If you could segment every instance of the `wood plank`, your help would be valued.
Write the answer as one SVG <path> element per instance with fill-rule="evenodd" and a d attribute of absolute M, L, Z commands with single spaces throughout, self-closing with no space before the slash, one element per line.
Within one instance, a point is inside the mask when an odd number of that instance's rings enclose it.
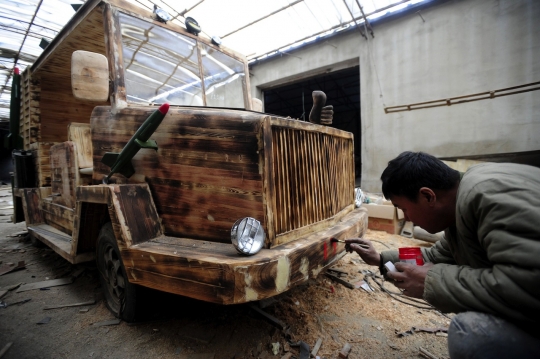
<path fill-rule="evenodd" d="M 128 246 L 152 239 L 162 234 L 160 220 L 147 184 L 143 185 L 116 185 L 110 186 L 111 190 L 111 201 L 115 208 L 118 218 L 122 218 L 120 222 L 126 243 Z"/>
<path fill-rule="evenodd" d="M 83 186 L 77 187 L 76 192 L 76 199 L 81 202 L 100 203 L 106 204 L 110 203 L 110 187 L 106 185 L 96 185 L 94 186 Z"/>
<path fill-rule="evenodd" d="M 68 141 L 51 147 L 52 190 L 53 195 L 59 194 L 59 196 L 53 196 L 53 202 L 70 208 L 75 208 L 75 189 L 80 179 L 78 162 L 75 152 L 75 146 L 73 142 Z"/>
<path fill-rule="evenodd" d="M 101 54 L 97 54 L 93 52 L 78 50 L 73 53 L 71 60 L 71 75 L 73 95 L 77 99 L 91 101 L 107 101 L 109 92 L 109 73 L 107 57 Z"/>
<path fill-rule="evenodd" d="M 297 129 L 309 132 L 314 132 L 326 134 L 330 135 L 334 137 L 339 137 L 347 139 L 353 139 L 353 135 L 352 133 L 327 126 L 319 125 L 308 122 L 282 118 L 276 117 L 271 117 L 271 122 L 273 126 L 283 127 L 293 129 Z"/>
<path fill-rule="evenodd" d="M 112 80 L 111 99 L 111 105 L 117 108 L 125 107 L 127 103 L 125 85 L 125 77 L 124 77 L 122 45 L 121 30 L 118 25 L 119 21 L 118 10 L 106 4 L 103 11 L 104 41 L 107 58 L 109 59 L 109 72 Z"/>
<path fill-rule="evenodd" d="M 51 287 L 64 285 L 73 283 L 73 278 L 71 277 L 67 277 L 69 278 L 63 278 L 44 281 L 31 283 L 23 285 L 16 290 L 16 293 L 32 290 Z"/>
<path fill-rule="evenodd" d="M 74 215 L 74 210 L 61 205 L 62 204 L 55 203 L 49 202 L 51 201 L 41 200 L 40 207 L 46 223 L 54 226 L 67 235 L 70 236 L 72 235 Z"/>
<path fill-rule="evenodd" d="M 89 301 L 76 303 L 66 304 L 57 305 L 51 306 L 47 306 L 43 308 L 44 310 L 59 309 L 59 308 L 72 307 L 85 306 L 92 305 L 96 303 L 96 300 L 91 300 Z"/>
<path fill-rule="evenodd" d="M 91 130 L 89 123 L 79 123 L 71 122 L 68 127 L 68 141 L 74 142 L 76 147 L 75 147 L 78 160 L 78 164 L 80 168 L 88 168 L 93 167 L 93 161 L 92 157 L 93 151 L 92 147 Z"/>
<path fill-rule="evenodd" d="M 27 225 L 30 225 L 44 223 L 44 217 L 40 209 L 40 201 L 41 197 L 39 188 L 33 188 L 31 189 L 23 189 L 23 209 L 25 214 L 25 218 Z"/>
<path fill-rule="evenodd" d="M 344 245 L 339 243 L 331 244 L 330 238 L 347 238 L 363 234 L 367 227 L 367 212 L 362 207 L 353 211 L 343 218 L 342 222 L 322 232 L 315 233 L 291 243 L 269 249 L 262 249 L 258 254 L 248 257 L 239 255 L 231 244 L 219 243 L 192 239 L 161 236 L 150 241 L 122 249 L 122 256 L 131 282 L 161 290 L 221 304 L 230 304 L 262 299 L 276 295 L 294 286 L 318 275 L 324 268 L 334 264 L 344 253 Z"/>
<path fill-rule="evenodd" d="M 272 135 L 270 124 L 270 120 L 267 116 L 264 120 L 262 131 L 259 135 L 261 138 L 260 143 L 264 143 L 264 151 L 262 148 L 258 151 L 261 155 L 260 162 L 263 166 L 263 184 L 265 193 L 264 202 L 266 209 L 265 217 L 263 222 L 266 229 L 266 242 L 267 246 L 275 245 L 275 238 L 276 234 L 275 230 L 276 222 L 275 218 L 276 204 L 276 199 L 274 173 L 274 166 L 278 165 L 274 161 Z"/>

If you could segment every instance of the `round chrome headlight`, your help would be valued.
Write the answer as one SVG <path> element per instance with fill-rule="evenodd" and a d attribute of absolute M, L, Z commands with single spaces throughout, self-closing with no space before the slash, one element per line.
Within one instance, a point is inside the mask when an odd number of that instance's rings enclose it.
<path fill-rule="evenodd" d="M 259 221 L 250 217 L 246 217 L 235 222 L 231 229 L 231 239 L 232 243 L 239 253 L 247 255 L 253 255 L 260 251 L 264 243 L 265 237 L 264 229 Z"/>

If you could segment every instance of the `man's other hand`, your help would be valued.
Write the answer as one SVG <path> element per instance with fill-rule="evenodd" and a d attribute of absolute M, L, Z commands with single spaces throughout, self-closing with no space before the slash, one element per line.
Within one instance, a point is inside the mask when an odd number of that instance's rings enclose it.
<path fill-rule="evenodd" d="M 345 247 L 346 251 L 350 253 L 355 252 L 369 265 L 374 265 L 379 266 L 380 262 L 380 255 L 375 249 L 370 241 L 362 238 L 352 238 L 345 240 Z"/>
<path fill-rule="evenodd" d="M 434 266 L 430 263 L 420 266 L 407 263 L 397 262 L 393 264 L 399 272 L 388 272 L 387 276 L 394 280 L 395 286 L 401 289 L 404 295 L 417 298 L 423 298 L 424 286 L 426 276 L 428 271 Z"/>

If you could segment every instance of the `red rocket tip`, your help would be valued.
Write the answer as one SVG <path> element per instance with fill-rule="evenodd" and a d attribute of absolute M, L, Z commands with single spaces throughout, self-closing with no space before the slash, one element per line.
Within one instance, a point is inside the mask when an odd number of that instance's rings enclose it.
<path fill-rule="evenodd" d="M 14 74 L 20 75 L 19 74 L 19 69 L 16 67 L 14 67 Z"/>
<path fill-rule="evenodd" d="M 167 114 L 168 111 L 170 106 L 168 103 L 164 103 L 166 104 L 161 105 L 158 110 L 159 110 L 160 113 L 164 115 Z"/>

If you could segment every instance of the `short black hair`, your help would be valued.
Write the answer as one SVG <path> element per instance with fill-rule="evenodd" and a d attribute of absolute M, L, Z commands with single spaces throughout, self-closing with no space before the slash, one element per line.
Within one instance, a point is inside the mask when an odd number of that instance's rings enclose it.
<path fill-rule="evenodd" d="M 416 202 L 420 188 L 425 187 L 435 190 L 443 190 L 452 189 L 460 181 L 460 173 L 446 165 L 445 163 L 433 156 L 422 152 L 413 152 L 407 151 L 402 153 L 394 159 L 388 162 L 388 166 L 383 172 L 381 176 L 382 184 L 382 190 L 385 197 L 389 199 L 393 196 L 404 196 L 410 200 Z"/>

